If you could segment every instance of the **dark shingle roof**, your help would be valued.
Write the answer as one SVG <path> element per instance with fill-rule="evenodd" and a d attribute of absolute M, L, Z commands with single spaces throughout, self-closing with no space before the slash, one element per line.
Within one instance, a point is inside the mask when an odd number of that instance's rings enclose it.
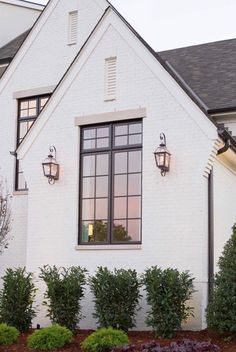
<path fill-rule="evenodd" d="M 161 58 L 169 63 L 173 69 L 185 82 L 190 88 L 200 99 L 206 106 L 208 111 L 215 110 L 229 110 L 236 107 L 236 39 L 232 39 L 222 41 L 199 45 L 160 52 L 158 53 Z"/>
<path fill-rule="evenodd" d="M 0 48 L 0 60 L 1 62 L 6 61 L 10 62 L 25 39 L 28 34 L 30 30 L 31 29 L 29 29 L 3 46 L 3 47 Z"/>

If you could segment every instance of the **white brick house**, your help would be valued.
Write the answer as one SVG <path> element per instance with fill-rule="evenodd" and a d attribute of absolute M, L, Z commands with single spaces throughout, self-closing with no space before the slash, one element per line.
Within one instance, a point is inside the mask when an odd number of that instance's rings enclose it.
<path fill-rule="evenodd" d="M 209 283 L 216 268 L 216 261 L 235 221 L 236 181 L 236 143 L 227 130 L 218 128 L 216 121 L 211 118 L 199 99 L 170 66 L 145 43 L 108 2 L 101 0 L 51 0 L 29 34 L 0 81 L 0 112 L 1 120 L 0 139 L 2 143 L 0 150 L 0 165 L 3 176 L 7 178 L 9 188 L 13 193 L 13 239 L 8 250 L 0 257 L 0 270 L 1 276 L 7 266 L 24 266 L 37 275 L 38 268 L 46 264 L 62 266 L 81 265 L 93 273 L 98 266 L 133 268 L 142 273 L 146 267 L 153 265 L 189 270 L 195 278 L 196 292 L 194 296 L 195 317 L 188 320 L 187 327 L 195 329 L 204 327 L 205 321 L 204 313 L 208 298 Z M 163 178 L 155 164 L 153 153 L 159 144 L 159 136 L 162 132 L 166 135 L 168 148 L 172 154 L 170 170 Z M 42 171 L 42 163 L 47 155 L 50 146 L 55 146 L 60 167 L 59 180 L 50 186 Z M 92 299 L 88 291 L 83 307 L 86 318 L 81 321 L 81 328 L 94 328 Z M 143 307 L 138 316 L 136 329 L 145 329 L 145 304 L 143 299 Z M 34 323 L 47 324 L 45 310 L 41 309 Z M 43 286 L 38 282 L 40 288 L 37 299 L 38 304 L 42 302 Z M 15 150 L 18 162 L 8 153 Z M 225 149 L 218 156 L 218 151 L 226 145 Z M 123 229 L 117 235 L 116 228 Z"/>

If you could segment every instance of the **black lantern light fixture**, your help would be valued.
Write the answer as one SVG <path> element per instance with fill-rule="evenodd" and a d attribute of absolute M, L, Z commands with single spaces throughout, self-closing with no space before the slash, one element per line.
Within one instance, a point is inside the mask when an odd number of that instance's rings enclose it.
<path fill-rule="evenodd" d="M 44 161 L 42 164 L 44 175 L 44 176 L 48 178 L 48 183 L 50 184 L 54 184 L 56 179 L 57 181 L 59 178 L 59 165 L 56 160 L 56 149 L 54 146 L 50 146 L 49 151 L 50 152 L 48 156 Z"/>
<path fill-rule="evenodd" d="M 166 172 L 168 172 L 170 168 L 170 163 L 171 155 L 166 146 L 166 138 L 164 133 L 161 133 L 160 136 L 160 142 L 161 142 L 159 146 L 154 153 L 156 163 L 157 167 L 161 170 L 161 175 L 164 176 L 166 175 Z"/>

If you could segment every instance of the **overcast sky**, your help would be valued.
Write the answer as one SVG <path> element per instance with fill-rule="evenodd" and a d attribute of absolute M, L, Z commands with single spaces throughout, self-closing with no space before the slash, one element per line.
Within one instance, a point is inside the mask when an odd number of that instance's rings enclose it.
<path fill-rule="evenodd" d="M 231 38 L 236 38 L 236 0 L 110 0 L 111 2 L 131 24 L 156 51 L 186 46 Z M 46 4 L 47 0 L 34 1 Z"/>

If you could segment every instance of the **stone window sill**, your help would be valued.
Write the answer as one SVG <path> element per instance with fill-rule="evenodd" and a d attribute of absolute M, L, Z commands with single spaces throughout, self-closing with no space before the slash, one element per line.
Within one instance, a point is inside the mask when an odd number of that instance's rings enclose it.
<path fill-rule="evenodd" d="M 121 245 L 78 245 L 74 248 L 77 250 L 140 250 L 142 249 L 142 245 L 140 244 L 132 244 L 128 245 L 124 244 L 119 244 Z"/>

